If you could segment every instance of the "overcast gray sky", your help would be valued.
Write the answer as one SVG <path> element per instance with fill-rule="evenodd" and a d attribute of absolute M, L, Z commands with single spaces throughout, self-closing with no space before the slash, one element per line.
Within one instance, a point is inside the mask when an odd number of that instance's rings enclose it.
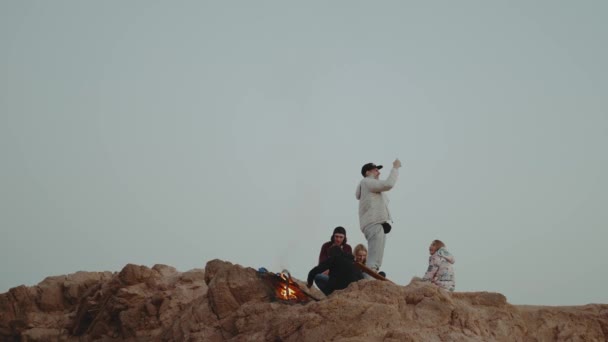
<path fill-rule="evenodd" d="M 374 162 L 389 167 L 396 156 L 404 163 L 397 186 L 389 193 L 395 227 L 388 237 L 383 268 L 392 280 L 402 285 L 423 274 L 428 263 L 428 245 L 434 238 L 442 239 L 456 259 L 457 291 L 500 291 L 514 304 L 566 305 L 608 302 L 606 258 L 602 253 L 607 240 L 608 144 L 608 3 L 604 1 L 330 1 L 181 1 L 1 1 L 0 6 L 0 272 L 0 293 L 20 284 L 35 285 L 47 276 L 86 271 L 119 271 L 125 264 L 168 264 L 182 271 L 203 267 L 207 261 L 217 258 L 255 268 L 288 269 L 301 280 L 316 263 L 320 247 L 338 224 L 346 227 L 351 246 L 366 241 L 359 229 L 355 193 L 363 163 Z"/>

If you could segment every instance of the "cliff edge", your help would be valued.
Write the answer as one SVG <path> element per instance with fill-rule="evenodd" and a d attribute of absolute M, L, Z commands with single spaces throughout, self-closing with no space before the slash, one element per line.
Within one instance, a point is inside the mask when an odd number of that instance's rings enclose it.
<path fill-rule="evenodd" d="M 180 272 L 167 265 L 144 266 L 128 264 L 119 272 L 79 272 L 65 276 L 48 277 L 34 287 L 18 286 L 0 295 L 0 341 L 346 341 L 608 341 L 608 303 L 568 307 L 516 306 L 509 304 L 504 296 L 498 293 L 478 292 L 462 292 L 448 293 L 424 282 L 413 281 L 405 286 L 374 280 L 362 280 L 325 298 L 320 292 L 311 290 L 321 300 L 295 304 L 275 299 L 269 286 L 254 269 L 219 260 L 212 260 L 202 269 Z"/>

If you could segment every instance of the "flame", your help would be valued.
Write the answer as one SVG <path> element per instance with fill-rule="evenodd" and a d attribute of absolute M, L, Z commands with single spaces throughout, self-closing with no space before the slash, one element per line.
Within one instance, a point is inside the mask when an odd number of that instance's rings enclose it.
<path fill-rule="evenodd" d="M 288 300 L 292 300 L 290 299 L 296 300 L 297 298 L 296 294 L 295 296 L 295 291 L 288 287 L 286 289 L 282 289 L 280 292 L 280 295 L 281 299 Z"/>
<path fill-rule="evenodd" d="M 310 299 L 308 294 L 304 292 L 292 278 L 288 270 L 284 270 L 280 273 L 270 273 L 272 272 L 265 273 L 265 278 L 268 284 L 273 290 L 275 298 L 282 301 L 292 303 L 307 303 Z"/>
<path fill-rule="evenodd" d="M 284 280 L 285 284 L 282 287 L 279 292 L 279 297 L 284 300 L 297 300 L 296 292 L 291 286 L 293 283 L 290 278 L 292 277 L 288 273 L 282 272 L 278 275 Z"/>

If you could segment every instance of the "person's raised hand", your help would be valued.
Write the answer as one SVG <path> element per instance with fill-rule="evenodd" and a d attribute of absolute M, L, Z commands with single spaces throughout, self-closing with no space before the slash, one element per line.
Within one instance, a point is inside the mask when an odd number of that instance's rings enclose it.
<path fill-rule="evenodd" d="M 401 167 L 402 165 L 399 159 L 397 157 L 393 163 L 393 168 L 396 168 L 397 169 Z"/>

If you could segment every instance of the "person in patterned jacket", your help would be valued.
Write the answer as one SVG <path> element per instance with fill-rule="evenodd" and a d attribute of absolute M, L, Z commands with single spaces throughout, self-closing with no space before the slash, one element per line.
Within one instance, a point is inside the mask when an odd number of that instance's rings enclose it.
<path fill-rule="evenodd" d="M 428 269 L 423 278 L 424 281 L 428 281 L 448 291 L 454 291 L 455 287 L 455 274 L 452 266 L 455 262 L 454 256 L 449 253 L 445 247 L 445 244 L 439 240 L 434 240 L 429 247 L 429 253 L 430 253 Z"/>

